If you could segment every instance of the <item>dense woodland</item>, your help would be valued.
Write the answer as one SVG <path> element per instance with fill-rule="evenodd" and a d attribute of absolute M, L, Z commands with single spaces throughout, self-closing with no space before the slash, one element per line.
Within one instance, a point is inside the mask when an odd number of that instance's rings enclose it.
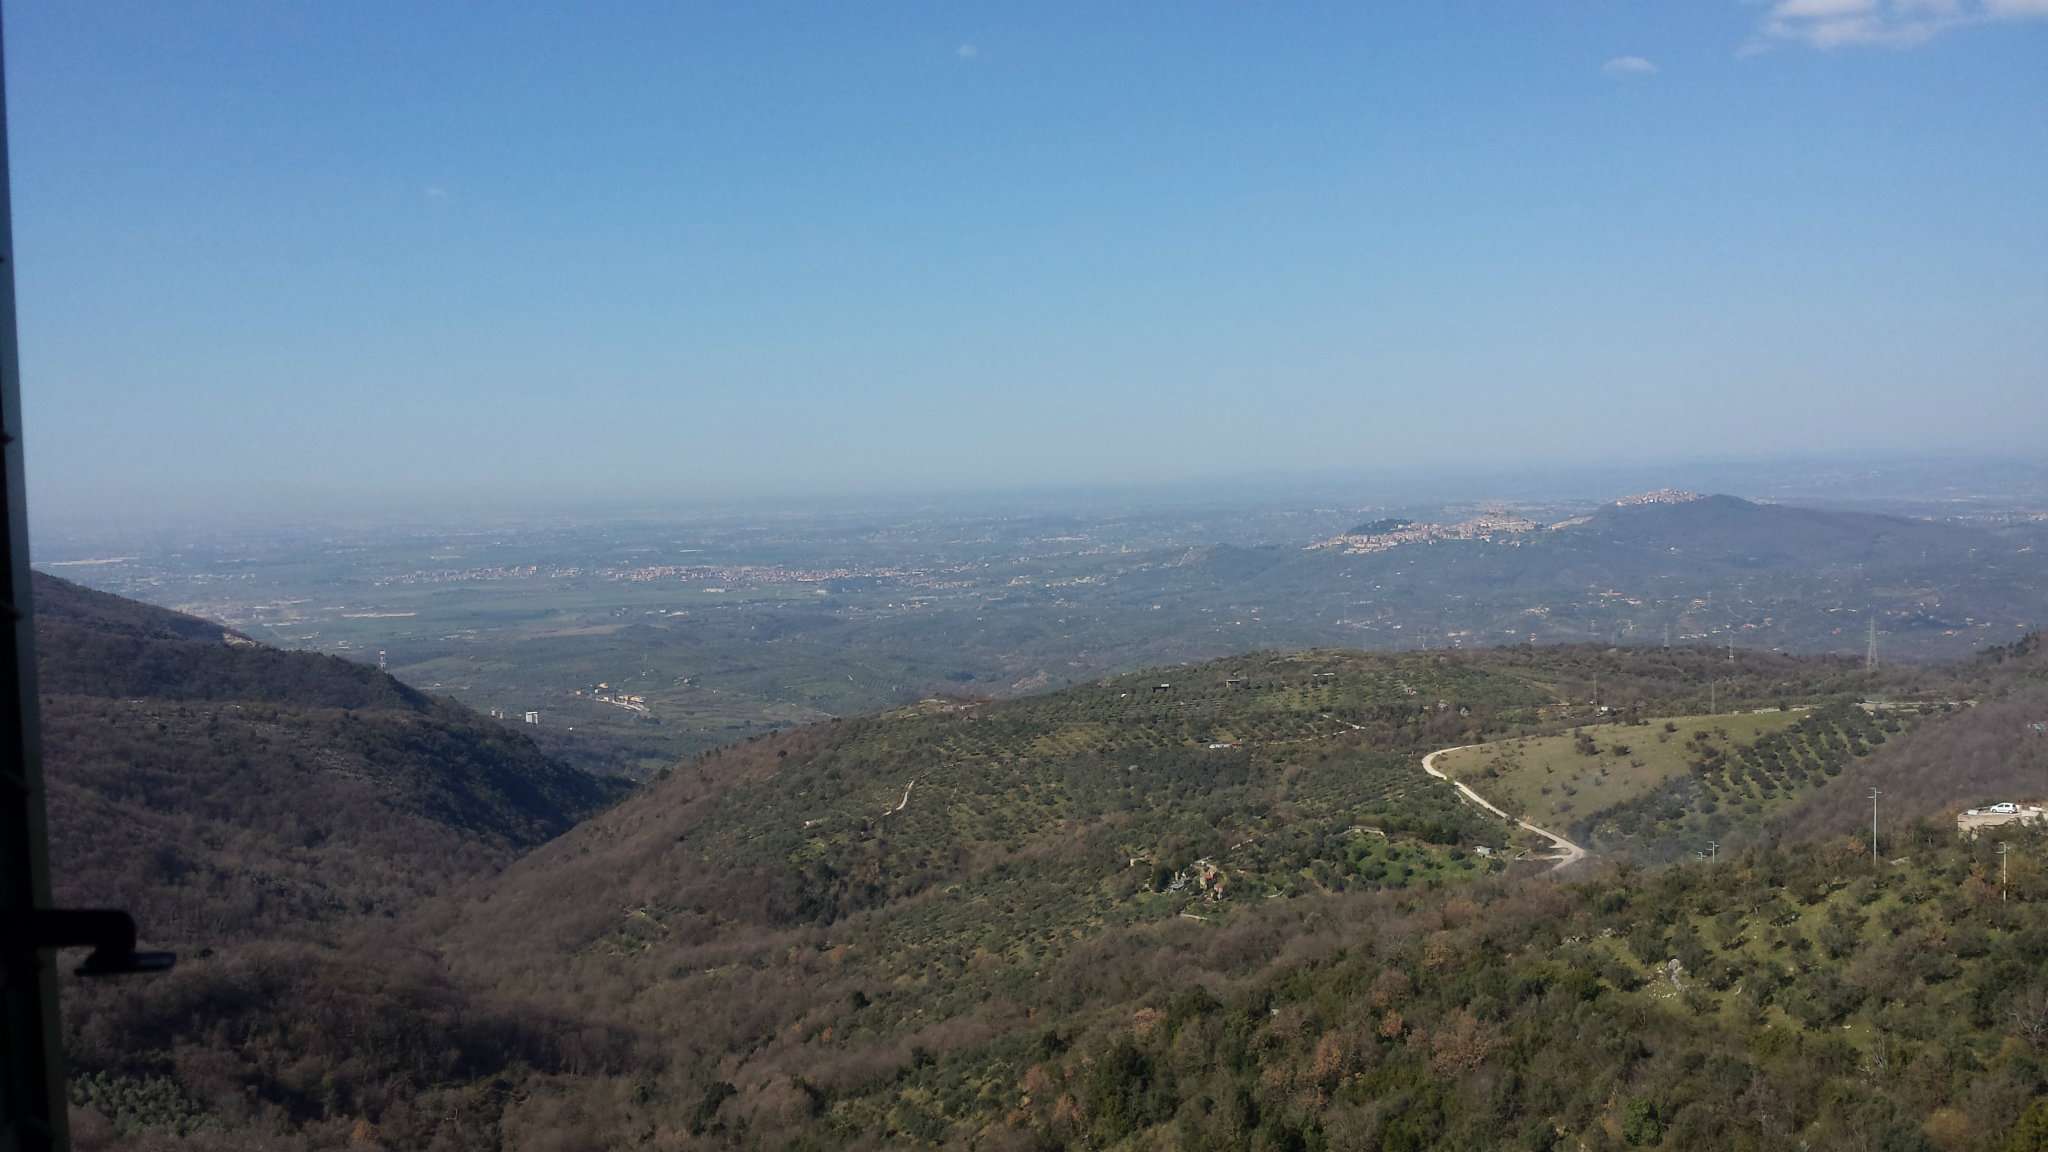
<path fill-rule="evenodd" d="M 99 592 L 39 573 L 34 578 L 39 690 L 48 695 L 279 703 L 291 706 L 424 711 L 432 707 L 432 699 L 388 676 L 368 675 L 363 667 L 332 657 L 285 651 L 256 643 L 216 624 Z"/>
<path fill-rule="evenodd" d="M 617 796 L 618 786 L 549 760 L 517 733 L 376 672 L 338 659 L 253 645 L 207 623 L 38 576 L 34 586 L 53 869 L 59 901 L 129 907 L 151 941 L 170 946 L 276 936 L 323 936 L 355 916 L 393 917 L 461 879 L 487 874 Z"/>
<path fill-rule="evenodd" d="M 48 814 L 56 899 L 63 905 L 124 907 L 135 915 L 147 944 L 181 951 L 179 969 L 148 981 L 68 981 L 63 1000 L 82 1148 L 191 1131 L 201 1140 L 224 1139 L 219 1101 L 247 1098 L 246 1078 L 223 1071 L 261 1029 L 289 1029 L 300 1072 L 321 1068 L 313 1081 L 359 1068 L 380 1029 L 425 1039 L 449 1076 L 462 1075 L 454 1054 L 488 1052 L 491 1065 L 540 1041 L 541 1024 L 480 1020 L 465 996 L 437 987 L 433 967 L 401 953 L 371 956 L 355 942 L 380 937 L 423 901 L 495 873 L 509 861 L 619 796 L 623 788 L 545 757 L 522 735 L 354 663 L 258 646 L 210 624 L 37 575 L 34 586 Z M 347 996 L 367 1031 L 328 1029 L 318 1006 L 327 995 Z M 295 1074 L 278 1070 L 262 1091 L 290 1096 Z M 140 995 L 165 1013 L 142 1020 L 131 1012 Z M 376 1074 L 395 1087 L 404 1081 L 381 1063 Z"/>
<path fill-rule="evenodd" d="M 54 591 L 46 701 L 53 821 L 67 900 L 125 904 L 186 958 L 166 976 L 65 989 L 80 1147 L 194 1148 L 976 1147 L 981 1148 L 2037 1148 L 2048 1147 L 2048 888 L 2041 835 L 1959 841 L 1944 820 L 1956 806 L 2022 790 L 2040 770 L 2042 654 L 2025 644 L 1958 667 L 1864 671 L 1855 663 L 1703 649 L 1528 648 L 1460 653 L 1262 655 L 1145 673 L 1011 701 L 948 700 L 761 737 L 678 764 L 625 800 L 506 729 L 353 666 L 235 644 L 204 623 Z M 1479 812 L 1418 770 L 1422 753 L 1453 745 L 1706 711 L 1802 707 L 1798 725 L 1710 757 L 1676 787 L 1593 819 L 1595 858 L 1553 875 L 1532 838 Z M 1631 848 L 1631 821 L 1719 819 L 1728 848 L 1717 862 L 1665 864 Z M 1870 783 L 1894 797 L 1880 862 L 1821 802 Z M 1914 703 L 1898 721 L 1856 706 L 1875 697 Z"/>

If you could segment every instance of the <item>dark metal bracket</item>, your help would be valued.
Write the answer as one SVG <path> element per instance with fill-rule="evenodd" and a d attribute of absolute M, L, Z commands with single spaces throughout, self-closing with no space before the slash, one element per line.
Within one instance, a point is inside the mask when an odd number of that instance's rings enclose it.
<path fill-rule="evenodd" d="M 72 910 L 34 909 L 0 914 L 1 935 L 13 946 L 30 950 L 89 947 L 93 950 L 74 972 L 81 976 L 108 976 L 160 972 L 172 968 L 176 958 L 173 952 L 138 952 L 136 927 L 130 914 L 117 910 Z"/>

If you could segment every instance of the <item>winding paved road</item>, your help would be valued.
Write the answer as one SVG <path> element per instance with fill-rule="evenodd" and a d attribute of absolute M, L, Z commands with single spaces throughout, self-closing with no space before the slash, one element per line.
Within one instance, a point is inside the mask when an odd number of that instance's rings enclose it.
<path fill-rule="evenodd" d="M 1463 783 L 1452 779 L 1435 767 L 1435 761 L 1441 755 L 1484 745 L 1466 745 L 1442 749 L 1428 754 L 1422 759 L 1422 767 L 1428 775 L 1451 782 L 1464 798 L 1484 809 L 1529 831 L 1551 840 L 1559 854 L 1544 858 L 1554 860 L 1552 871 L 1564 868 L 1586 856 L 1587 852 L 1584 848 L 1555 833 L 1510 816 Z"/>

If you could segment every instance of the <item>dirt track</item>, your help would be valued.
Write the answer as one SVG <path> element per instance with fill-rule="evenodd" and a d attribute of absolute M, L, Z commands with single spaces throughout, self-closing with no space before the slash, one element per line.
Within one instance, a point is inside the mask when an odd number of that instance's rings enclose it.
<path fill-rule="evenodd" d="M 1564 868 L 1586 856 L 1587 852 L 1584 848 L 1558 834 L 1512 817 L 1481 796 L 1468 786 L 1452 779 L 1435 767 L 1435 761 L 1440 755 L 1482 745 L 1467 745 L 1441 749 L 1425 756 L 1422 761 L 1423 770 L 1431 776 L 1451 782 L 1467 800 L 1486 810 L 1527 830 L 1549 839 L 1558 850 L 1558 854 L 1547 858 L 1554 861 L 1552 871 Z"/>

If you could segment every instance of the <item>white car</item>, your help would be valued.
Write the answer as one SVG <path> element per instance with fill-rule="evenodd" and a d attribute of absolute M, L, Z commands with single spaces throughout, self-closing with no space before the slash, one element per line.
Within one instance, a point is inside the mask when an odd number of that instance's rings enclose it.
<path fill-rule="evenodd" d="M 2016 814 L 2019 810 L 2018 804 L 2011 802 L 2001 802 L 1990 806 L 1986 811 L 1995 814 Z"/>

